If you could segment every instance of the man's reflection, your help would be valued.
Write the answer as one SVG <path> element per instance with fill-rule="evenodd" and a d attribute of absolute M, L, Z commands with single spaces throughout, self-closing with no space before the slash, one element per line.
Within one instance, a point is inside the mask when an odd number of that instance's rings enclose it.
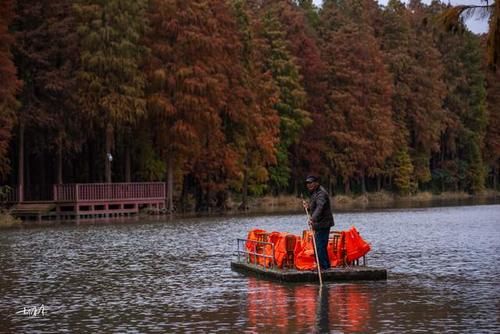
<path fill-rule="evenodd" d="M 330 311 L 329 298 L 330 298 L 328 285 L 324 285 L 319 287 L 319 292 L 316 323 L 317 323 L 317 333 L 326 333 L 330 332 L 330 320 L 329 315 Z"/>

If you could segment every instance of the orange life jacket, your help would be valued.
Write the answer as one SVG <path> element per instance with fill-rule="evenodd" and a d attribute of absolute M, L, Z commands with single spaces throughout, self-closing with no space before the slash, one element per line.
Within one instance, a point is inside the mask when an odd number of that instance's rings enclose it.
<path fill-rule="evenodd" d="M 306 231 L 303 238 L 298 242 L 296 243 L 295 252 L 294 250 L 295 255 L 294 260 L 296 269 L 301 270 L 314 270 L 316 267 L 316 263 L 314 251 L 314 245 L 312 239 L 312 231 Z"/>
<path fill-rule="evenodd" d="M 283 232 L 270 232 L 260 229 L 254 229 L 248 232 L 247 242 L 245 246 L 247 251 L 264 255 L 269 257 L 264 257 L 252 254 L 248 257 L 250 263 L 256 263 L 269 268 L 273 263 L 281 268 L 289 256 L 287 248 L 287 238 L 293 238 L 295 245 L 293 252 L 293 261 L 296 269 L 301 270 L 316 270 L 316 261 L 314 252 L 313 235 L 312 231 L 303 231 L 303 238 Z M 355 227 L 351 227 L 348 231 L 342 231 L 335 243 L 330 239 L 327 246 L 327 250 L 331 266 L 334 267 L 340 266 L 358 259 L 370 251 L 371 247 L 366 241 L 362 239 L 359 233 Z M 251 240 L 268 242 L 273 244 L 256 244 Z M 274 244 L 274 255 L 273 252 L 273 246 Z"/>
<path fill-rule="evenodd" d="M 355 227 L 351 227 L 346 233 L 345 238 L 346 256 L 346 260 L 349 262 L 356 260 L 363 256 L 370 251 L 371 247 L 366 241 L 362 239 L 359 233 Z"/>
<path fill-rule="evenodd" d="M 260 229 L 252 229 L 254 230 L 250 230 L 248 234 L 247 239 L 248 240 L 245 245 L 247 251 L 249 252 L 256 253 L 260 253 L 261 251 L 261 247 L 256 243 L 251 241 L 262 241 L 262 236 L 268 233 L 264 230 Z M 258 255 L 249 254 L 249 258 L 248 258 L 250 263 L 256 263 L 256 262 L 260 263 L 262 260 L 262 258 L 257 256 Z"/>
<path fill-rule="evenodd" d="M 270 236 L 270 238 L 269 242 L 273 243 L 274 245 L 274 252 L 275 250 L 274 256 L 275 264 L 280 268 L 284 267 L 283 266 L 283 262 L 287 254 L 286 242 L 286 238 L 288 234 L 289 233 L 279 232 L 272 232 Z"/>

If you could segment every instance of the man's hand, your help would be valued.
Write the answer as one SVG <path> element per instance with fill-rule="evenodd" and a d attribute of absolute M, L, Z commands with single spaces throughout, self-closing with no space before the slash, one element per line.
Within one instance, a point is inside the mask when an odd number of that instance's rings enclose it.
<path fill-rule="evenodd" d="M 309 219 L 308 222 L 310 229 L 313 230 L 313 220 L 311 219 Z"/>

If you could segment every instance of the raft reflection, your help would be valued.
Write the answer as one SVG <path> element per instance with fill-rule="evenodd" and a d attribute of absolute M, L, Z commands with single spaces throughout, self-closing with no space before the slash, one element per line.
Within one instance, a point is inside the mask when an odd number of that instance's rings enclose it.
<path fill-rule="evenodd" d="M 258 332 L 266 332 L 270 331 L 279 333 L 294 332 L 317 332 L 322 333 L 340 329 L 344 332 L 363 332 L 368 330 L 368 325 L 371 317 L 370 296 L 370 289 L 366 288 L 361 284 L 325 284 L 322 289 L 317 285 L 288 285 L 249 278 L 248 289 L 248 300 L 247 304 L 249 327 Z"/>

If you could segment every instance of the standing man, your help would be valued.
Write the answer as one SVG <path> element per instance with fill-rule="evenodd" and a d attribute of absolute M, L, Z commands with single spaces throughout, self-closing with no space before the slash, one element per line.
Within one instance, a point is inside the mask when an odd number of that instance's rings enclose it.
<path fill-rule="evenodd" d="M 314 232 L 315 239 L 320 268 L 325 270 L 330 268 L 330 263 L 327 251 L 330 229 L 334 225 L 334 221 L 332 213 L 330 200 L 328 192 L 319 184 L 319 178 L 315 176 L 311 175 L 306 177 L 306 185 L 310 195 L 310 199 L 309 203 L 303 202 L 304 207 L 310 210 L 310 219 L 309 223 Z"/>

